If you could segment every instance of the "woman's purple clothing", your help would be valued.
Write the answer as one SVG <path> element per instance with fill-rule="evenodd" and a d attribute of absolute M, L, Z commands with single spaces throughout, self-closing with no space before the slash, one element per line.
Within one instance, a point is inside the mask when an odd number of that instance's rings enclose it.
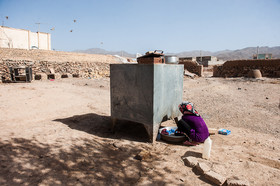
<path fill-rule="evenodd" d="M 209 134 L 208 128 L 205 123 L 203 119 L 199 116 L 193 115 L 191 115 L 186 114 L 182 116 L 182 119 L 188 124 L 189 124 L 192 129 L 190 131 L 190 135 L 189 137 L 194 141 L 199 142 L 203 142 L 208 138 Z"/>

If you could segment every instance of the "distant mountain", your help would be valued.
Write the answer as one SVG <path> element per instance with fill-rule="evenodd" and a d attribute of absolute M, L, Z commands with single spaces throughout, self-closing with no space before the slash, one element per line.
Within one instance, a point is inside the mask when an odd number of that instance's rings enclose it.
<path fill-rule="evenodd" d="M 247 48 L 235 50 L 226 50 L 214 52 L 204 51 L 197 51 L 181 52 L 174 55 L 177 55 L 179 57 L 194 57 L 202 55 L 203 56 L 209 56 L 207 55 L 215 56 L 219 59 L 224 60 L 229 60 L 248 59 L 252 59 L 254 54 L 258 53 L 257 52 L 257 47 L 247 47 Z M 280 46 L 276 46 L 278 47 L 259 47 L 259 54 L 264 53 L 272 53 L 272 57 L 275 58 L 280 58 Z"/>
<path fill-rule="evenodd" d="M 176 54 L 176 53 L 173 55 L 177 55 L 179 57 L 192 57 L 201 56 L 199 55 L 205 56 L 212 55 L 212 52 L 206 51 L 195 50 L 193 51 L 187 51 L 181 52 Z M 172 54 L 168 54 L 166 55 L 170 55 Z"/>
<path fill-rule="evenodd" d="M 203 56 L 215 56 L 219 59 L 224 60 L 229 60 L 248 59 L 252 59 L 253 55 L 257 53 L 257 47 L 249 47 L 245 48 L 236 50 L 226 50 L 214 52 L 206 51 L 195 50 L 193 51 L 186 51 L 178 53 L 166 53 L 166 55 L 175 55 L 179 57 L 194 57 L 202 55 Z M 82 50 L 76 50 L 72 52 L 75 52 L 93 54 L 102 54 L 117 55 L 125 57 L 130 57 L 135 58 L 136 54 L 131 54 L 124 51 L 107 51 L 103 49 L 97 48 L 90 48 L 92 49 Z M 259 47 L 259 54 L 264 53 L 271 53 L 273 58 L 280 58 L 280 46 L 273 47 L 269 47 L 265 46 L 266 47 Z"/>
<path fill-rule="evenodd" d="M 131 54 L 124 51 L 109 51 L 99 48 L 89 48 L 91 49 L 83 50 L 76 50 L 71 52 L 75 52 L 82 53 L 93 54 L 97 54 L 112 55 L 117 55 L 125 57 L 128 57 L 135 58 L 135 54 Z"/>
<path fill-rule="evenodd" d="M 214 56 L 218 57 L 218 59 L 227 60 L 248 59 L 252 59 L 253 57 L 253 55 L 257 53 L 257 47 L 248 47 L 243 49 L 231 51 L 230 50 L 224 51 L 220 51 L 213 53 L 213 57 Z M 273 58 L 280 58 L 280 46 L 276 46 L 278 47 L 259 47 L 259 54 L 266 53 L 271 53 Z"/>

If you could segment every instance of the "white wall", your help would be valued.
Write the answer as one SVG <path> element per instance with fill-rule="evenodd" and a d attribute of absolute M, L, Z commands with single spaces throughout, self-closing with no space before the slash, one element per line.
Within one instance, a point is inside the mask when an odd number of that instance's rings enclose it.
<path fill-rule="evenodd" d="M 33 45 L 34 46 L 40 48 L 38 49 L 51 50 L 51 47 L 50 34 L 41 32 L 37 33 L 31 32 L 28 30 L 11 28 L 2 26 L 0 28 L 0 48 L 14 48 L 27 49 L 31 49 Z"/>
<path fill-rule="evenodd" d="M 40 40 L 39 45 L 39 49 L 43 49 L 48 50 L 48 34 L 43 33 L 39 33 L 39 42 Z"/>
<path fill-rule="evenodd" d="M 34 45 L 34 47 L 38 47 L 38 34 L 33 32 L 30 32 L 30 47 L 31 49 Z"/>

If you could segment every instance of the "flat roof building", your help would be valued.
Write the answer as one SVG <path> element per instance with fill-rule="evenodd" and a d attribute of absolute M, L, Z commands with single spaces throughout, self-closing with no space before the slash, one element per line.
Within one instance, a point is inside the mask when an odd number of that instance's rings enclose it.
<path fill-rule="evenodd" d="M 210 65 L 219 65 L 224 63 L 224 61 L 222 60 L 218 60 L 217 57 L 213 56 L 201 56 L 197 57 L 181 57 L 179 58 L 180 62 L 189 61 L 195 61 L 201 65 L 205 66 L 203 67 L 208 67 Z"/>
<path fill-rule="evenodd" d="M 257 54 L 253 55 L 253 59 L 272 59 L 272 54 L 270 53 L 266 53 L 264 54 Z"/>

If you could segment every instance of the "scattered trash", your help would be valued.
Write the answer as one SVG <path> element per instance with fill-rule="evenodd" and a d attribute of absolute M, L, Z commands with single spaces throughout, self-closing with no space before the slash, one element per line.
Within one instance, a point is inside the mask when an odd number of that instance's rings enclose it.
<path fill-rule="evenodd" d="M 188 70 L 184 70 L 184 75 L 192 78 L 193 79 L 196 77 L 198 77 L 198 75 L 194 73 L 189 72 Z"/>
<path fill-rule="evenodd" d="M 219 129 L 218 133 L 223 135 L 227 135 L 231 134 L 231 131 L 226 129 Z"/>
<path fill-rule="evenodd" d="M 209 134 L 211 135 L 215 135 L 217 133 L 218 129 L 212 128 L 208 128 Z"/>
<path fill-rule="evenodd" d="M 54 79 L 50 79 L 50 81 L 54 81 Z"/>

